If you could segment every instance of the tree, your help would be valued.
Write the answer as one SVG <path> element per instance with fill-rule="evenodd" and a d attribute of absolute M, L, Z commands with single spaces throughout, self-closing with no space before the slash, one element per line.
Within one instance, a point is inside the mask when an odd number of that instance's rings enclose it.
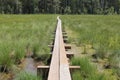
<path fill-rule="evenodd" d="M 31 14 L 29 13 L 34 13 L 34 5 L 35 7 L 34 3 L 35 5 L 35 0 L 22 0 L 22 10 L 24 14 L 26 13 Z"/>
<path fill-rule="evenodd" d="M 56 13 L 63 14 L 67 13 L 72 14 L 106 14 L 110 13 L 108 14 L 113 14 L 113 10 L 114 8 L 114 13 L 120 14 L 120 0 L 0 0 L 0 13 L 11 14 L 11 13 L 16 14 L 22 14 L 20 13 L 26 14 L 43 13 L 48 13 L 46 14 L 53 13 L 51 14 Z"/>
<path fill-rule="evenodd" d="M 58 0 L 53 0 L 53 9 L 55 14 L 58 13 L 62 12 L 60 10 L 60 1 Z"/>
<path fill-rule="evenodd" d="M 71 12 L 70 6 L 67 6 L 64 10 L 66 11 L 63 11 L 67 14 L 70 14 Z"/>

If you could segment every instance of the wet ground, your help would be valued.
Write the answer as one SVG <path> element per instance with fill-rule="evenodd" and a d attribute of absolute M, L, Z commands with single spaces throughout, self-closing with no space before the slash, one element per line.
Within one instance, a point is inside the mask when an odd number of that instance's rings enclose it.
<path fill-rule="evenodd" d="M 29 56 L 27 56 L 20 65 L 15 66 L 15 69 L 14 67 L 15 72 L 15 75 L 17 70 L 17 72 L 20 71 L 26 71 L 24 72 L 29 73 L 36 76 L 37 74 L 37 64 L 34 60 L 34 59 Z M 0 76 L 0 80 L 15 80 L 12 78 L 16 77 L 15 76 L 13 72 L 14 72 L 14 71 L 12 72 L 6 73 L 2 73 L 1 71 Z M 19 67 L 19 68 L 18 69 L 18 67 Z M 19 74 L 19 73 L 18 72 L 18 74 Z M 13 76 L 14 76 L 14 77 L 13 77 Z"/>
<path fill-rule="evenodd" d="M 37 67 L 33 58 L 29 57 L 27 57 L 26 59 L 25 57 L 24 66 L 23 70 L 28 73 L 30 73 L 34 75 L 37 75 Z"/>

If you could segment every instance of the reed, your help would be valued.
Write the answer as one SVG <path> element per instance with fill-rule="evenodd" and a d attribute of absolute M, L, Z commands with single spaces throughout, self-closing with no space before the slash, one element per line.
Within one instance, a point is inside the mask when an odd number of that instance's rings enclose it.
<path fill-rule="evenodd" d="M 17 74 L 14 80 L 42 80 L 42 78 L 37 76 L 33 74 L 28 73 L 23 71 L 22 71 L 18 74 Z"/>
<path fill-rule="evenodd" d="M 115 66 L 114 67 L 114 68 L 112 67 L 112 69 L 116 71 L 118 70 L 120 66 L 117 65 L 115 65 L 120 63 L 120 56 L 119 52 L 120 52 L 119 50 L 120 46 L 120 36 L 119 38 L 120 32 L 120 26 L 119 28 L 120 23 L 119 20 L 120 16 L 116 15 L 107 16 L 103 15 L 66 15 L 68 16 L 64 15 L 66 16 L 62 16 L 62 19 L 64 23 L 67 23 L 65 24 L 64 25 L 64 26 L 68 32 L 72 32 L 72 34 L 70 34 L 70 41 L 74 42 L 78 47 L 81 47 L 81 45 L 88 45 L 88 44 L 92 45 L 92 46 L 96 53 L 95 54 L 97 58 L 104 60 L 104 59 L 108 59 L 108 64 L 109 62 L 111 66 Z M 117 53 L 117 57 L 116 55 Z"/>
<path fill-rule="evenodd" d="M 5 72 L 5 70 L 12 73 L 11 71 L 14 64 L 17 68 L 18 66 L 23 61 L 24 61 L 25 56 L 28 54 L 34 54 L 32 55 L 36 61 L 37 58 L 38 60 L 44 62 L 44 64 L 48 64 L 47 62 L 50 56 L 49 57 L 50 50 L 48 46 L 50 44 L 51 40 L 52 32 L 54 31 L 56 23 L 56 16 L 58 15 L 0 15 L 0 74 L 1 72 Z M 23 77 L 22 80 L 27 80 L 27 79 L 34 80 L 38 80 L 34 78 L 34 76 L 30 79 L 31 75 L 24 74 L 20 73 L 21 77 L 24 75 L 27 75 Z"/>

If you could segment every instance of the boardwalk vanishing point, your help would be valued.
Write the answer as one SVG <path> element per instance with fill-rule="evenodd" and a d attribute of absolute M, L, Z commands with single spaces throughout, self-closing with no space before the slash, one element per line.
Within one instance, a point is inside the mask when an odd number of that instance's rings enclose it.
<path fill-rule="evenodd" d="M 71 73 L 70 69 L 71 70 L 74 69 L 78 69 L 81 67 L 79 66 L 69 66 L 69 64 L 68 60 L 67 55 L 72 55 L 74 54 L 70 54 L 66 52 L 65 47 L 66 47 L 64 41 L 62 29 L 62 23 L 58 15 L 57 20 L 57 27 L 55 32 L 55 36 L 53 48 L 51 60 L 50 66 L 39 66 L 37 67 L 38 71 L 40 70 L 44 71 L 47 70 L 47 78 L 45 79 L 50 80 L 72 80 Z"/>

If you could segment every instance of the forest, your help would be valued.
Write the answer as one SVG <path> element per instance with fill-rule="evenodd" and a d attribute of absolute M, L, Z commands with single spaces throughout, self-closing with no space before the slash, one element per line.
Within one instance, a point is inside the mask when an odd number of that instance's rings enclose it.
<path fill-rule="evenodd" d="M 98 14 L 102 15 L 101 14 L 105 15 L 110 14 L 120 14 L 120 0 L 0 0 L 0 14 Z"/>

